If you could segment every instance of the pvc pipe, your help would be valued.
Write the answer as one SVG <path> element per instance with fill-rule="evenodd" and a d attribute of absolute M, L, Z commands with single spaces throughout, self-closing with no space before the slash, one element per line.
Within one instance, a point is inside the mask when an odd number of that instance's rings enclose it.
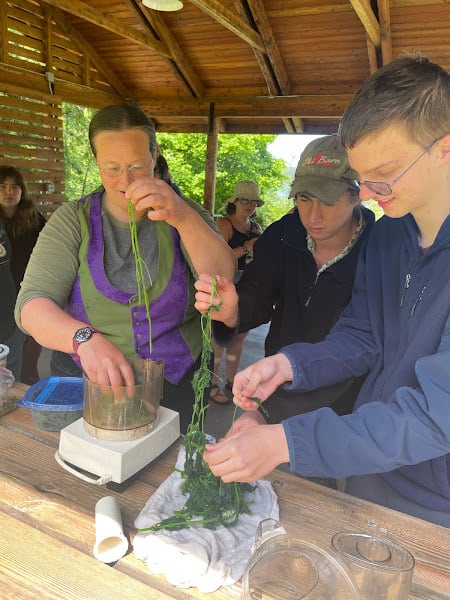
<path fill-rule="evenodd" d="M 111 496 L 101 498 L 96 504 L 95 511 L 96 540 L 93 550 L 94 557 L 104 563 L 112 563 L 118 560 L 125 555 L 128 549 L 129 545 L 128 541 L 123 532 L 122 522 L 119 505 L 117 499 Z"/>

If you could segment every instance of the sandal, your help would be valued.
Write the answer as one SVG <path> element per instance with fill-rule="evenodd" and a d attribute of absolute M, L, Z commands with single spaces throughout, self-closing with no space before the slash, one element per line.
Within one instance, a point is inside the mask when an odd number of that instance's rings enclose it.
<path fill-rule="evenodd" d="M 216 383 L 211 386 L 210 395 L 210 400 L 215 403 L 220 405 L 224 405 L 228 404 L 232 401 L 231 400 Z"/>
<path fill-rule="evenodd" d="M 231 383 L 228 379 L 225 386 L 225 389 L 230 393 L 232 393 L 233 381 Z"/>

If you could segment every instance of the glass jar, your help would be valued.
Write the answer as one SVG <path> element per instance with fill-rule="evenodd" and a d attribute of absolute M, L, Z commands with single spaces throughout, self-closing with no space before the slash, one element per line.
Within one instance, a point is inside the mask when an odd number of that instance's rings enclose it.
<path fill-rule="evenodd" d="M 94 437 L 107 440 L 128 441 L 138 439 L 151 431 L 157 422 L 157 415 L 163 393 L 164 370 L 162 361 L 154 361 L 150 359 L 137 359 L 134 363 L 135 385 L 130 387 L 124 386 L 107 386 L 95 384 L 85 377 L 84 382 L 84 406 L 83 410 L 84 426 L 87 432 Z"/>
<path fill-rule="evenodd" d="M 359 596 L 348 570 L 337 558 L 317 546 L 289 536 L 281 525 L 272 519 L 268 519 L 261 522 L 258 529 L 252 555 L 245 569 L 242 581 L 243 591 L 242 600 L 327 600 L 357 600 Z"/>

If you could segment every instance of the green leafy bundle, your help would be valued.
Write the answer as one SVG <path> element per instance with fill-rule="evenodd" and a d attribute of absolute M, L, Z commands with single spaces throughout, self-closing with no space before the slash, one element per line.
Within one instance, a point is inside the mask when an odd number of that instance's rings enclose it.
<path fill-rule="evenodd" d="M 182 443 L 185 448 L 186 456 L 183 470 L 179 470 L 182 480 L 181 491 L 188 496 L 183 509 L 174 512 L 172 516 L 140 531 L 177 530 L 193 525 L 198 525 L 213 529 L 220 525 L 231 526 L 237 522 L 240 514 L 250 512 L 250 501 L 243 496 L 255 488 L 251 484 L 225 483 L 218 477 L 214 476 L 202 457 L 208 439 L 204 431 L 204 421 L 207 406 L 204 401 L 205 390 L 209 387 L 212 374 L 209 367 L 213 351 L 211 341 L 211 310 L 219 310 L 220 306 L 213 306 L 213 299 L 218 297 L 215 277 L 213 283 L 209 308 L 201 317 L 203 345 L 200 367 L 194 375 L 192 383 L 195 394 L 195 398 L 192 419 Z"/>

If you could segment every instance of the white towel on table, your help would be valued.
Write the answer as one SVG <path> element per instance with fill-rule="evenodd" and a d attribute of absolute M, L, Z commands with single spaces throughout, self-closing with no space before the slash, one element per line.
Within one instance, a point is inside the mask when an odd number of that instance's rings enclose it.
<path fill-rule="evenodd" d="M 152 532 L 138 532 L 133 541 L 133 546 L 136 557 L 144 561 L 153 573 L 164 575 L 169 583 L 180 588 L 197 587 L 200 592 L 213 592 L 222 586 L 231 585 L 241 578 L 250 555 L 257 528 L 261 520 L 269 518 L 279 520 L 279 510 L 277 497 L 272 488 L 271 483 L 265 480 L 257 480 L 254 491 L 250 493 L 249 499 L 254 499 L 250 505 L 251 514 L 241 514 L 236 524 L 231 527 L 220 526 L 214 530 L 203 527 L 189 527 L 175 531 L 163 530 Z M 137 529 L 146 528 L 172 515 L 175 510 L 180 510 L 185 506 L 186 496 L 181 493 L 182 476 L 175 470 L 153 494 L 137 517 L 134 524 Z M 176 468 L 183 470 L 185 454 L 183 445 L 179 452 Z"/>

